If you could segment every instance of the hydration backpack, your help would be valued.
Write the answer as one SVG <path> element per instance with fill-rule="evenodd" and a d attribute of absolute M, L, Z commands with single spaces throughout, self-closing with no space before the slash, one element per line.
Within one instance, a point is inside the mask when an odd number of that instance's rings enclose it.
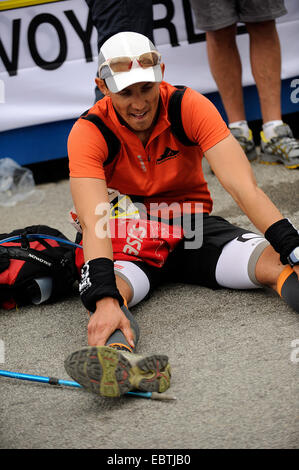
<path fill-rule="evenodd" d="M 48 300 L 53 301 L 71 293 L 75 282 L 78 278 L 77 270 L 74 262 L 75 244 L 67 239 L 60 231 L 44 225 L 38 225 L 16 230 L 8 234 L 0 234 L 0 308 L 11 309 L 17 306 L 29 304 L 38 304 Z"/>

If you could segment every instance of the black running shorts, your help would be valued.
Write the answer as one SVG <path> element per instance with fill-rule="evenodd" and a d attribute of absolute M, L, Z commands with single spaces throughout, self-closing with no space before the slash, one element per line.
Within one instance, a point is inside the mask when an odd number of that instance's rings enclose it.
<path fill-rule="evenodd" d="M 151 290 L 165 282 L 173 282 L 194 284 L 216 289 L 220 287 L 216 280 L 215 274 L 216 266 L 224 245 L 235 238 L 245 233 L 252 233 L 252 231 L 237 227 L 221 217 L 217 216 L 211 216 L 207 214 L 203 214 L 202 223 L 202 247 L 193 249 L 185 247 L 185 241 L 190 242 L 190 238 L 182 240 L 173 252 L 169 254 L 165 264 L 162 268 L 153 267 L 143 262 L 135 262 L 146 274 L 150 282 Z M 196 220 L 193 216 L 193 229 L 195 226 Z"/>

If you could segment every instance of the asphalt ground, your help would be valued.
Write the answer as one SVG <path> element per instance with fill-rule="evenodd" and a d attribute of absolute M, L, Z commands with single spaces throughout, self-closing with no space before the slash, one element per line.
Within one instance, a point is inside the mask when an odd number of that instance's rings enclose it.
<path fill-rule="evenodd" d="M 102 398 L 79 389 L 64 388 L 0 377 L 0 449 L 113 449 L 117 452 L 123 449 L 297 449 L 299 444 L 298 363 L 295 346 L 299 347 L 299 317 L 272 291 L 265 289 L 238 291 L 224 289 L 215 291 L 196 286 L 177 284 L 161 286 L 150 299 L 132 309 L 141 329 L 141 337 L 138 347 L 140 353 L 158 352 L 168 354 L 173 372 L 170 393 L 176 396 L 176 401 L 157 401 L 127 396 L 117 399 Z M 76 293 L 70 297 L 56 304 L 25 307 L 10 311 L 0 310 L 0 336 L 5 354 L 0 368 L 13 371 L 68 379 L 63 363 L 67 355 L 87 344 L 87 315 Z M 37 185 L 35 196 L 11 208 L 1 207 L 1 233 L 35 224 L 45 224 L 60 230 L 73 241 L 76 234 L 67 219 L 67 211 L 72 205 L 68 180 Z M 299 227 L 299 170 L 288 170 L 281 166 L 269 166 L 253 162 L 252 166 L 259 184 L 278 206 L 284 215 Z M 204 168 L 214 202 L 214 213 L 246 228 L 254 228 L 231 198 L 222 188 L 205 161 Z"/>

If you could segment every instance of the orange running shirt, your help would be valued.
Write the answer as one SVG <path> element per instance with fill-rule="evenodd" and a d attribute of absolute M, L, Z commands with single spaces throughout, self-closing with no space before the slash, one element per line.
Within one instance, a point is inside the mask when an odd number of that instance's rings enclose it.
<path fill-rule="evenodd" d="M 228 136 L 230 132 L 215 106 L 206 97 L 188 87 L 183 97 L 181 109 L 183 126 L 187 137 L 199 145 L 193 146 L 185 146 L 170 132 L 170 123 L 168 119 L 168 100 L 176 88 L 164 81 L 160 85 L 160 113 L 152 133 L 145 147 L 137 136 L 128 128 L 121 124 L 114 109 L 110 98 L 106 97 L 99 101 L 90 109 L 89 113 L 98 115 L 101 119 L 113 132 L 121 142 L 121 149 L 113 161 L 104 167 L 103 165 L 108 156 L 108 149 L 104 138 L 99 130 L 93 123 L 79 118 L 73 126 L 68 139 L 68 149 L 70 176 L 74 178 L 87 177 L 105 179 L 108 187 L 116 189 L 123 194 L 141 196 L 145 205 L 149 207 L 150 203 L 165 203 L 170 204 L 174 202 L 183 203 L 202 203 L 202 211 L 210 213 L 212 209 L 212 200 L 202 170 L 203 153 Z M 191 206 L 191 212 L 195 211 Z"/>

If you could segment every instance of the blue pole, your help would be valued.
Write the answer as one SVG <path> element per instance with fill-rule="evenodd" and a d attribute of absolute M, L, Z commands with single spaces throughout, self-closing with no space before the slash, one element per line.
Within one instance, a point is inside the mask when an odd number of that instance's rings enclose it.
<path fill-rule="evenodd" d="M 60 385 L 78 387 L 82 388 L 81 385 L 74 381 L 65 380 L 57 379 L 53 377 L 47 377 L 20 373 L 2 370 L 0 370 L 0 376 L 17 379 L 31 381 L 39 382 L 43 383 L 47 383 L 51 385 Z"/>
<path fill-rule="evenodd" d="M 80 388 L 84 388 L 80 384 L 74 381 L 68 380 L 63 380 L 52 377 L 48 377 L 22 373 L 14 372 L 10 371 L 0 370 L 0 376 L 16 379 L 23 380 L 32 381 L 50 384 L 51 385 L 70 386 Z M 127 392 L 126 395 L 136 396 L 144 398 L 152 398 L 152 392 Z"/>

